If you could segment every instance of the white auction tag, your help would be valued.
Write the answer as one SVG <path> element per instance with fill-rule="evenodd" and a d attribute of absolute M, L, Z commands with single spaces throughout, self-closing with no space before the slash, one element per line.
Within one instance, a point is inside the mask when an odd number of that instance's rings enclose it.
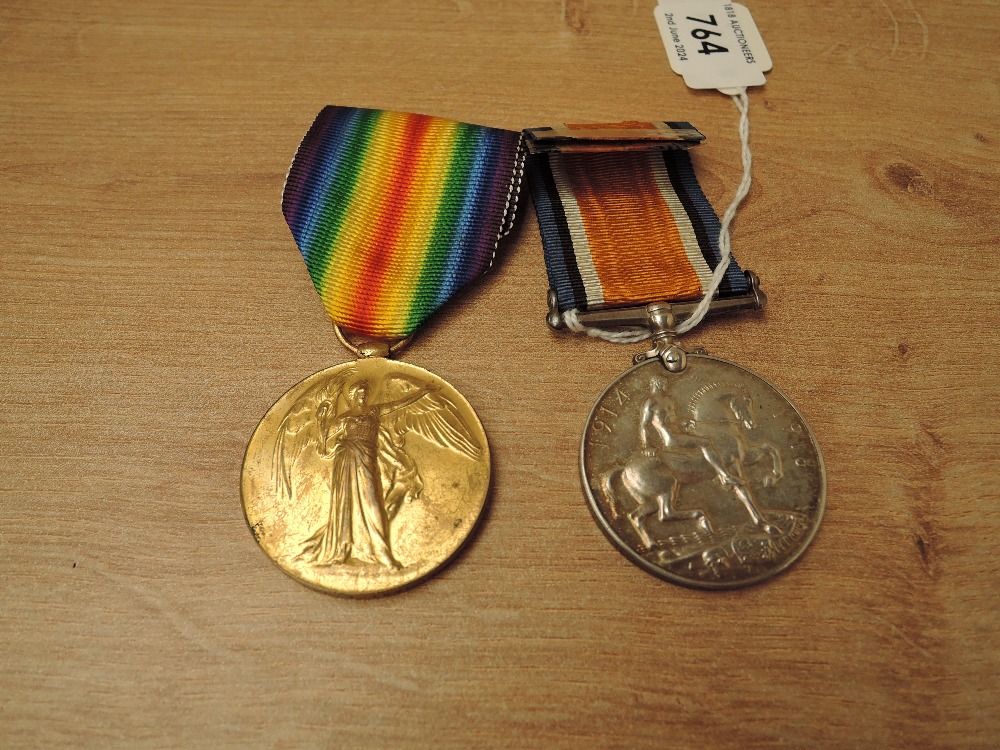
<path fill-rule="evenodd" d="M 716 89 L 731 95 L 748 86 L 759 86 L 765 83 L 764 73 L 772 68 L 772 63 L 761 36 L 748 9 L 742 4 L 708 0 L 662 0 L 654 12 L 673 72 L 682 75 L 687 86 L 697 89 Z"/>

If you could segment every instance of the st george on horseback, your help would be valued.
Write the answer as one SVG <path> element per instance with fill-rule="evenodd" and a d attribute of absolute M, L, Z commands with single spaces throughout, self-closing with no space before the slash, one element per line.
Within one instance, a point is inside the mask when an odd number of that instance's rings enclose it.
<path fill-rule="evenodd" d="M 704 509 L 676 509 L 675 504 L 683 486 L 714 477 L 742 503 L 755 527 L 768 535 L 777 531 L 765 518 L 753 496 L 744 467 L 768 456 L 772 467 L 763 483 L 770 487 L 783 476 L 780 456 L 776 448 L 768 442 L 752 443 L 749 433 L 756 427 L 752 414 L 752 399 L 745 393 L 717 382 L 698 389 L 688 404 L 688 417 L 682 420 L 669 394 L 667 378 L 656 376 L 650 382 L 651 391 L 641 410 L 640 431 L 641 450 L 629 458 L 624 465 L 604 473 L 600 485 L 615 518 L 618 514 L 617 502 L 623 493 L 634 501 L 634 507 L 625 514 L 645 545 L 652 549 L 656 544 L 647 527 L 648 518 L 655 513 L 659 521 L 692 520 L 706 533 L 714 533 L 712 521 Z"/>

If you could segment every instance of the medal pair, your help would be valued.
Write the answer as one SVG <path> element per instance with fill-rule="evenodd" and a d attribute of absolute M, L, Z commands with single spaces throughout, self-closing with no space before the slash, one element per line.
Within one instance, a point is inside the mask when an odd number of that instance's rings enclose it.
<path fill-rule="evenodd" d="M 424 369 L 389 359 L 443 303 L 491 267 L 499 242 L 512 226 L 526 164 L 551 283 L 549 325 L 579 330 L 642 326 L 641 331 L 610 335 L 621 340 L 653 339 L 654 346 L 600 396 L 585 430 L 580 464 L 589 505 L 605 535 L 632 561 L 662 578 L 709 589 L 752 584 L 789 566 L 811 541 L 822 513 L 825 482 L 818 447 L 804 420 L 782 394 L 761 378 L 734 364 L 683 349 L 676 341 L 678 321 L 713 287 L 713 271 L 720 270 L 713 312 L 764 304 L 756 277 L 732 262 L 721 268 L 718 219 L 699 188 L 686 149 L 704 138 L 687 123 L 624 123 L 532 129 L 522 134 L 427 116 L 329 106 L 318 115 L 295 156 L 285 187 L 282 210 L 340 339 L 358 359 L 314 374 L 289 390 L 266 414 L 249 442 L 241 481 L 245 513 L 255 539 L 280 568 L 307 585 L 342 595 L 374 595 L 406 588 L 445 564 L 467 539 L 481 514 L 489 488 L 490 460 L 486 436 L 471 406 L 449 383 Z"/>

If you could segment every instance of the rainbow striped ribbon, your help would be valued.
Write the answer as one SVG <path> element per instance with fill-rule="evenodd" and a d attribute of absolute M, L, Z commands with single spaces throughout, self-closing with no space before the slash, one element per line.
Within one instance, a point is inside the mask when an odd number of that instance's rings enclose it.
<path fill-rule="evenodd" d="M 519 133 L 415 114 L 328 105 L 320 112 L 298 149 L 286 181 L 281 208 L 332 321 L 346 330 L 378 338 L 407 337 L 454 294 L 491 267 L 500 238 L 510 229 L 516 208 L 524 159 Z"/>
<path fill-rule="evenodd" d="M 711 273 L 721 260 L 718 247 L 720 221 L 699 186 L 686 149 L 704 138 L 687 123 L 627 123 L 575 126 L 527 131 L 529 156 L 528 177 L 540 227 L 550 284 L 557 294 L 560 313 L 573 308 L 583 311 L 668 301 L 699 299 L 709 285 Z M 718 290 L 720 298 L 749 294 L 746 278 L 733 259 Z M 573 138 L 573 131 L 594 136 Z M 663 134 L 677 131 L 684 136 Z"/>

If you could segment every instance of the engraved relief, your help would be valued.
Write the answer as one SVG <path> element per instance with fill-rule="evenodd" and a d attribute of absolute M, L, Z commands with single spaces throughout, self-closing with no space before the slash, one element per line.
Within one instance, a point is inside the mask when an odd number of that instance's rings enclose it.
<path fill-rule="evenodd" d="M 655 513 L 661 522 L 677 519 L 693 519 L 705 533 L 715 532 L 710 518 L 704 509 L 678 510 L 675 503 L 684 485 L 714 478 L 742 503 L 754 525 L 766 534 L 775 530 L 759 509 L 746 478 L 744 465 L 767 457 L 773 464 L 764 486 L 778 481 L 782 476 L 780 455 L 774 446 L 766 442 L 753 443 L 750 434 L 755 426 L 752 414 L 753 399 L 738 387 L 728 388 L 720 383 L 712 383 L 698 390 L 690 401 L 686 418 L 680 417 L 670 396 L 666 378 L 658 376 L 651 379 L 650 395 L 643 404 L 639 429 L 641 451 L 620 468 L 613 469 L 602 477 L 601 487 L 611 506 L 612 517 L 617 517 L 615 486 L 620 486 L 635 503 L 626 516 L 649 549 L 657 545 L 644 521 Z"/>
<path fill-rule="evenodd" d="M 625 544 L 646 563 L 676 579 L 713 586 L 752 580 L 783 568 L 800 553 L 813 534 L 822 509 L 822 479 L 817 468 L 819 458 L 801 420 L 783 397 L 759 379 L 728 363 L 698 357 L 685 375 L 653 374 L 643 366 L 633 369 L 605 392 L 592 414 L 584 447 L 584 467 L 593 506 Z M 608 408 L 622 412 L 617 420 L 608 413 Z M 631 406 L 620 394 L 629 391 Z"/>
<path fill-rule="evenodd" d="M 281 497 L 294 500 L 293 471 L 296 462 L 319 458 L 329 486 L 328 500 L 321 525 L 302 541 L 298 560 L 318 566 L 340 565 L 356 561 L 395 570 L 402 567 L 392 553 L 390 526 L 402 504 L 420 499 L 423 486 L 420 469 L 407 451 L 405 437 L 412 433 L 438 446 L 477 460 L 484 452 L 453 402 L 439 391 L 439 385 L 399 374 L 382 377 L 360 378 L 355 368 L 348 368 L 308 389 L 291 407 L 281 423 L 274 451 L 275 485 Z"/>

